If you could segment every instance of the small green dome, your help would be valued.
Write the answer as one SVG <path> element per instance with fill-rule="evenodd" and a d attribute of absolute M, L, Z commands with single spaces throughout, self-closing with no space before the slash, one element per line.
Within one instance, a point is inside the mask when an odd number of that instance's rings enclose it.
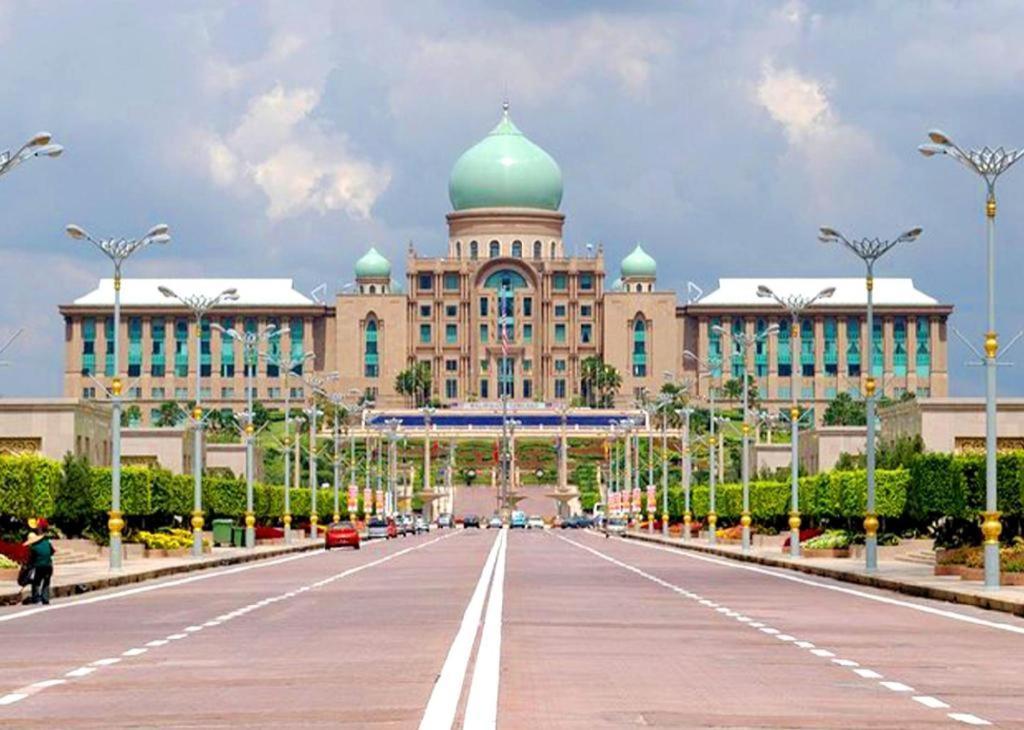
<path fill-rule="evenodd" d="M 449 182 L 449 197 L 454 210 L 490 207 L 522 207 L 555 210 L 559 208 L 563 193 L 562 176 L 559 166 L 550 155 L 527 138 L 509 119 L 507 102 L 503 108 L 503 116 L 495 128 L 481 141 L 462 154 L 453 166 Z"/>
<path fill-rule="evenodd" d="M 638 243 L 634 250 L 626 257 L 621 262 L 621 272 L 622 278 L 637 277 L 648 277 L 652 278 L 656 276 L 656 261 L 648 254 L 643 249 Z"/>
<path fill-rule="evenodd" d="M 377 251 L 375 247 L 371 247 L 371 249 L 355 263 L 355 274 L 357 278 L 369 277 L 370 278 L 389 278 L 391 273 L 391 266 L 389 261 Z"/>

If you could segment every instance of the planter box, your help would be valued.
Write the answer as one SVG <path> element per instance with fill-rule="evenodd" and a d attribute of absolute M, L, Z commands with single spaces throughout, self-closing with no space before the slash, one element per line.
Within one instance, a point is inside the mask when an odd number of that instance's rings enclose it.
<path fill-rule="evenodd" d="M 0 568 L 0 582 L 16 582 L 20 569 L 21 568 Z"/>
<path fill-rule="evenodd" d="M 191 548 L 189 547 L 169 550 L 153 549 L 145 549 L 143 554 L 145 558 L 171 558 L 188 557 L 191 553 Z"/>
<path fill-rule="evenodd" d="M 145 557 L 145 546 L 140 543 L 122 543 L 122 555 L 124 559 L 136 559 Z M 110 550 L 109 546 L 102 546 L 99 551 L 100 558 L 109 558 Z"/>
<path fill-rule="evenodd" d="M 950 564 L 940 565 L 938 564 L 934 566 L 934 576 L 962 576 L 963 570 L 965 566 L 958 564 Z"/>
<path fill-rule="evenodd" d="M 805 548 L 801 547 L 801 555 L 806 558 L 850 558 L 850 548 L 835 548 L 831 549 L 827 548 Z M 789 552 L 787 547 L 786 552 Z"/>
<path fill-rule="evenodd" d="M 969 568 L 961 565 L 962 570 L 960 576 L 961 580 L 972 581 L 984 581 L 984 568 Z M 1008 573 L 1004 571 L 1000 575 L 1000 584 L 1012 586 L 1024 586 L 1024 573 Z"/>

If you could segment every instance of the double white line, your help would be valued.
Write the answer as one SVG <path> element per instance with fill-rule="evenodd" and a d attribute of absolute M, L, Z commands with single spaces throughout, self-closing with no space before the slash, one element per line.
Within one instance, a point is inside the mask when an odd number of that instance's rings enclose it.
<path fill-rule="evenodd" d="M 466 707 L 463 728 L 472 730 L 496 727 L 500 667 L 503 590 L 508 529 L 503 527 L 493 544 L 429 700 L 419 727 L 423 730 L 448 730 L 453 725 L 473 648 L 480 623 L 489 586 L 490 592 Z"/>

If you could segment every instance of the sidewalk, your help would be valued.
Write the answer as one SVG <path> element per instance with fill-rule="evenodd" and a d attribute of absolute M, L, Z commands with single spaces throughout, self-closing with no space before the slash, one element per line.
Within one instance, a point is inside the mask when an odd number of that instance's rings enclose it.
<path fill-rule="evenodd" d="M 59 598 L 102 589 L 136 583 L 157 578 L 284 556 L 289 554 L 321 548 L 324 541 L 303 538 L 290 545 L 263 545 L 250 549 L 234 547 L 217 547 L 201 558 L 184 557 L 168 558 L 140 558 L 126 559 L 121 570 L 115 572 L 110 570 L 107 557 L 56 566 L 51 586 L 51 598 Z M 18 604 L 24 596 L 30 595 L 30 587 L 20 588 L 15 581 L 0 581 L 0 605 Z"/>
<path fill-rule="evenodd" d="M 1024 616 L 1024 587 L 1004 586 L 997 590 L 986 590 L 980 581 L 964 581 L 955 576 L 934 576 L 932 566 L 894 560 L 879 560 L 878 570 L 873 574 L 866 573 L 862 559 L 846 558 L 791 558 L 778 547 L 766 548 L 751 548 L 749 554 L 744 555 L 739 545 L 709 546 L 704 538 L 685 540 L 632 530 L 626 534 L 626 538 L 667 545 L 684 550 L 689 550 L 772 567 L 782 568 L 856 584 L 889 590 L 915 596 L 957 603 Z"/>

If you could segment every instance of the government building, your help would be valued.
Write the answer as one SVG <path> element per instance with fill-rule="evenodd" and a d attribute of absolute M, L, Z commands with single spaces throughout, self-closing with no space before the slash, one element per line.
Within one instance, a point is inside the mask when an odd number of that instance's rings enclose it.
<path fill-rule="evenodd" d="M 96 380 L 108 386 L 116 371 L 124 377 L 127 396 L 140 406 L 142 425 L 151 425 L 162 402 L 193 399 L 196 367 L 202 378 L 202 399 L 208 406 L 241 409 L 245 404 L 246 368 L 251 366 L 254 397 L 272 409 L 308 395 L 302 375 L 338 372 L 333 388 L 370 394 L 379 408 L 399 408 L 411 402 L 395 388 L 398 373 L 421 362 L 430 372 L 432 396 L 444 406 L 496 403 L 504 395 L 516 403 L 568 404 L 586 399 L 580 366 L 589 357 L 601 358 L 622 376 L 616 405 L 627 406 L 644 393 L 655 394 L 667 379 L 689 379 L 699 398 L 748 371 L 765 407 L 776 410 L 789 404 L 794 373 L 798 399 L 819 415 L 838 392 L 864 393 L 865 379 L 872 371 L 887 395 L 947 396 L 947 319 L 953 309 L 918 290 L 910 279 L 876 278 L 874 332 L 866 331 L 866 292 L 863 278 L 721 279 L 717 288 L 688 302 L 658 282 L 656 261 L 639 245 L 621 249 L 609 277 L 605 264 L 612 251 L 586 246 L 584 256 L 569 256 L 563 236 L 562 173 L 554 159 L 515 127 L 506 106 L 495 129 L 456 160 L 450 176 L 447 251 L 426 255 L 409 245 L 402 277 L 374 247 L 355 262 L 355 283 L 327 302 L 304 295 L 287 279 L 124 279 L 120 332 L 112 332 L 113 281 L 103 278 L 96 289 L 58 308 L 65 321 L 65 396 L 99 398 Z M 805 312 L 799 323 L 799 362 L 792 362 L 790 316 L 776 303 L 756 296 L 760 284 L 781 295 L 812 294 L 831 286 L 836 293 Z M 159 293 L 164 285 L 183 295 L 237 289 L 240 299 L 211 311 L 198 333 L 186 309 Z M 259 332 L 273 324 L 283 333 L 262 343 L 260 357 L 247 364 L 238 343 L 209 326 L 213 322 L 243 332 Z M 778 323 L 779 335 L 766 338 L 742 357 L 733 343 L 735 333 L 757 334 Z M 307 353 L 313 356 L 290 376 L 282 363 Z M 113 363 L 113 337 L 120 337 L 121 363 Z M 710 365 L 710 374 L 683 353 L 689 351 Z"/>

